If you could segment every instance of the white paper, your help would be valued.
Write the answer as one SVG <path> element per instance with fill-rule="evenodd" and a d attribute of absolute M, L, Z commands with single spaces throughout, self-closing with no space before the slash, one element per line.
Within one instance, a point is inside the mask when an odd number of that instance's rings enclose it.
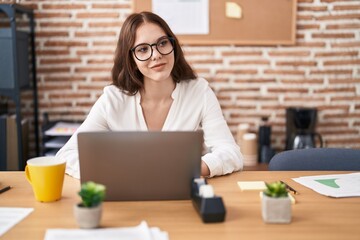
<path fill-rule="evenodd" d="M 237 181 L 238 185 L 241 190 L 241 191 L 250 190 L 265 190 L 266 188 L 265 182 L 263 181 Z"/>
<path fill-rule="evenodd" d="M 293 180 L 321 194 L 332 197 L 356 197 L 360 196 L 360 173 L 352 173 L 348 174 L 324 175 L 312 176 L 308 176 L 296 178 L 293 178 Z"/>
<path fill-rule="evenodd" d="M 132 227 L 115 228 L 91 229 L 87 230 L 83 229 L 47 229 L 45 236 L 45 240 L 100 240 L 132 240 L 136 239 L 147 240 L 168 240 L 168 234 L 162 231 L 158 228 L 149 228 L 146 222 L 142 221 L 138 226 Z"/>
<path fill-rule="evenodd" d="M 72 123 L 62 122 L 58 122 L 51 128 L 46 131 L 45 130 L 45 135 L 50 136 L 71 136 L 77 129 L 80 125 L 80 123 Z"/>
<path fill-rule="evenodd" d="M 152 0 L 152 11 L 160 16 L 167 22 L 171 29 L 175 34 L 209 34 L 209 5 L 208 0 Z"/>
<path fill-rule="evenodd" d="M 24 208 L 0 207 L 0 236 L 1 236 L 11 228 L 22 220 L 27 216 L 33 211 L 33 208 Z"/>

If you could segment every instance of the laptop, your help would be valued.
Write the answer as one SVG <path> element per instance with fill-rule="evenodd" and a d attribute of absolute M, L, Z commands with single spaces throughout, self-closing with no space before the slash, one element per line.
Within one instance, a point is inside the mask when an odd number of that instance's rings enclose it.
<path fill-rule="evenodd" d="M 191 198 L 191 184 L 193 179 L 199 177 L 201 172 L 201 160 L 203 141 L 203 132 L 199 131 L 193 132 L 163 132 L 152 131 L 148 132 L 82 132 L 78 134 L 78 143 L 80 170 L 80 179 L 81 183 L 92 181 L 103 184 L 107 187 L 105 201 L 135 201 L 158 200 L 183 200 Z"/>

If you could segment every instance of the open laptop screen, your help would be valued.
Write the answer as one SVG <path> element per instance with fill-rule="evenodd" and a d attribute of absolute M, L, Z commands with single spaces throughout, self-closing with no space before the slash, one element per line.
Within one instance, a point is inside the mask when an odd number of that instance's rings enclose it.
<path fill-rule="evenodd" d="M 202 131 L 192 132 L 158 132 L 82 132 L 78 134 L 78 141 L 80 168 L 80 176 L 81 182 L 92 181 L 103 184 L 107 187 L 106 201 L 110 201 L 177 200 L 190 199 L 191 193 L 191 185 L 192 179 L 200 176 L 203 135 Z"/>

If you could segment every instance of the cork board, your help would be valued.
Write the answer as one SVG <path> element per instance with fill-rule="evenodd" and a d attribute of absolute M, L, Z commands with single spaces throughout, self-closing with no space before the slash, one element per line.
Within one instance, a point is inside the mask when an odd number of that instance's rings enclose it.
<path fill-rule="evenodd" d="M 224 45 L 228 44 L 241 45 L 291 45 L 295 44 L 296 36 L 296 18 L 297 0 L 233 0 L 229 1 L 223 0 L 209 0 L 209 34 L 201 35 L 177 35 L 182 44 L 203 45 Z M 152 11 L 152 5 L 151 0 L 133 0 L 133 12 Z M 226 3 L 235 3 L 241 7 L 241 18 L 231 18 L 226 15 Z"/>

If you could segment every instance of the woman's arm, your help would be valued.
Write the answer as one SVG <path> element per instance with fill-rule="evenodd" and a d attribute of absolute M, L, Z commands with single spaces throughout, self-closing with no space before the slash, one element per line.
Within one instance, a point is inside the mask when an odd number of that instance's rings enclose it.
<path fill-rule="evenodd" d="M 207 165 L 210 173 L 210 177 L 227 174 L 243 169 L 243 158 L 239 147 L 236 143 L 231 133 L 223 116 L 220 106 L 216 97 L 212 90 L 208 87 L 206 93 L 202 123 L 202 127 L 204 132 L 204 136 L 205 144 L 210 151 L 202 157 L 203 162 Z M 206 172 L 206 167 L 202 165 L 202 174 Z"/>
<path fill-rule="evenodd" d="M 94 131 L 107 131 L 109 128 L 107 122 L 105 118 L 106 114 L 106 108 L 105 110 L 106 102 L 105 97 L 103 94 L 96 102 L 90 111 L 89 114 L 85 120 L 64 146 L 57 152 L 56 156 L 66 161 L 66 173 L 76 178 L 80 178 L 79 160 L 78 153 L 77 135 L 79 132 Z"/>

